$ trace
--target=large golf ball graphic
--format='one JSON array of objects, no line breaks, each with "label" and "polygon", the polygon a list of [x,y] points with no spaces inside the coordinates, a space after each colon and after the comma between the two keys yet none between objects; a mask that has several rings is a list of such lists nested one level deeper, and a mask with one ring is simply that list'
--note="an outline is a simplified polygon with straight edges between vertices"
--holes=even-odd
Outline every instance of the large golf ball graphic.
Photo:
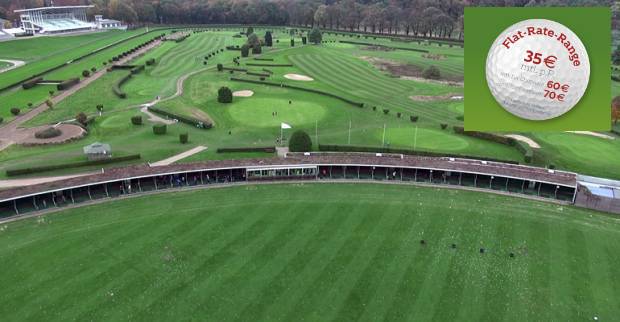
[{"label": "large golf ball graphic", "polygon": [[521,118],[531,120],[548,120],[559,116],[571,110],[584,95],[589,81],[590,67],[588,55],[582,42],[572,31],[562,24],[550,20],[540,19],[530,19],[514,24],[500,34],[494,42],[489,51],[486,63],[486,77],[489,89],[496,100],[505,110]]}]

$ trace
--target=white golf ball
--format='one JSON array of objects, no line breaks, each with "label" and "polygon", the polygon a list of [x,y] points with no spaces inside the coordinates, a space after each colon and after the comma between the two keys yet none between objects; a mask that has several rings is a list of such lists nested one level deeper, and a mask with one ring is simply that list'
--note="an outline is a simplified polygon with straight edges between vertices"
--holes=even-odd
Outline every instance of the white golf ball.
[{"label": "white golf ball", "polygon": [[554,21],[542,19],[530,19],[514,24],[502,32],[493,43],[489,51],[486,63],[486,77],[489,89],[496,100],[504,109],[516,116],[530,120],[545,120],[557,117],[571,110],[579,101],[585,93],[589,81],[590,67],[588,55],[585,47],[579,38],[567,27]]}]

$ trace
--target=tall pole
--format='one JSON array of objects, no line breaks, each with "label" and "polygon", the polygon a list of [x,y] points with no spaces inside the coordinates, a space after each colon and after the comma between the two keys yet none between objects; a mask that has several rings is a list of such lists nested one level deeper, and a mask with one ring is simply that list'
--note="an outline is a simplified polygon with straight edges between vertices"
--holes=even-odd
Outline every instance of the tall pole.
[{"label": "tall pole", "polygon": [[351,137],[351,122],[352,124],[351,118],[349,123],[348,138],[348,145],[350,145]]},{"label": "tall pole", "polygon": [[318,120],[315,120],[315,139],[317,146],[319,145],[318,132]]},{"label": "tall pole", "polygon": [[382,147],[385,146],[385,136],[386,128],[386,124],[384,123],[383,131],[382,146]]},{"label": "tall pole", "polygon": [[416,150],[417,140],[417,126],[416,124],[414,135],[414,145],[413,149],[414,151]]}]

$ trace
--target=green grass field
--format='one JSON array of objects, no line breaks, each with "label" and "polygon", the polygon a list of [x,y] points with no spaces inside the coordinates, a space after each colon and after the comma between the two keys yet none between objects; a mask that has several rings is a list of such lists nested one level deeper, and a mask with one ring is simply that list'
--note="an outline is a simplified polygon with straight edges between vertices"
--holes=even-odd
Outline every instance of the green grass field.
[{"label": "green grass field", "polygon": [[70,321],[100,320],[121,321],[184,320],[191,316],[216,321],[240,320],[265,321],[348,321],[352,320],[487,321],[591,321],[595,315],[602,321],[614,320],[620,313],[620,245],[620,223],[617,218],[571,207],[476,192],[397,185],[363,184],[323,184],[317,183],[247,186],[169,193],[103,203],[3,225],[0,231],[0,314],[4,320]]}]

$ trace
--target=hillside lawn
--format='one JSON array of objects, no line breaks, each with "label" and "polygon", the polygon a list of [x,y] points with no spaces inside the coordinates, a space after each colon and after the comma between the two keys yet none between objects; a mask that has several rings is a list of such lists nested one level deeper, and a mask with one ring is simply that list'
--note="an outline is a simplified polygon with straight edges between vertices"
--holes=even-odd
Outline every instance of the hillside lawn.
[{"label": "hillside lawn", "polygon": [[620,223],[617,218],[577,208],[476,192],[397,185],[365,184],[326,184],[316,183],[245,186],[159,194],[103,203],[3,225],[0,234],[0,283],[4,286],[0,296],[0,313],[5,320],[83,321],[88,320],[132,321],[183,320],[202,315],[212,320],[292,321],[305,320],[328,321],[413,321],[459,321],[592,320],[594,316],[605,322],[620,315]]}]

